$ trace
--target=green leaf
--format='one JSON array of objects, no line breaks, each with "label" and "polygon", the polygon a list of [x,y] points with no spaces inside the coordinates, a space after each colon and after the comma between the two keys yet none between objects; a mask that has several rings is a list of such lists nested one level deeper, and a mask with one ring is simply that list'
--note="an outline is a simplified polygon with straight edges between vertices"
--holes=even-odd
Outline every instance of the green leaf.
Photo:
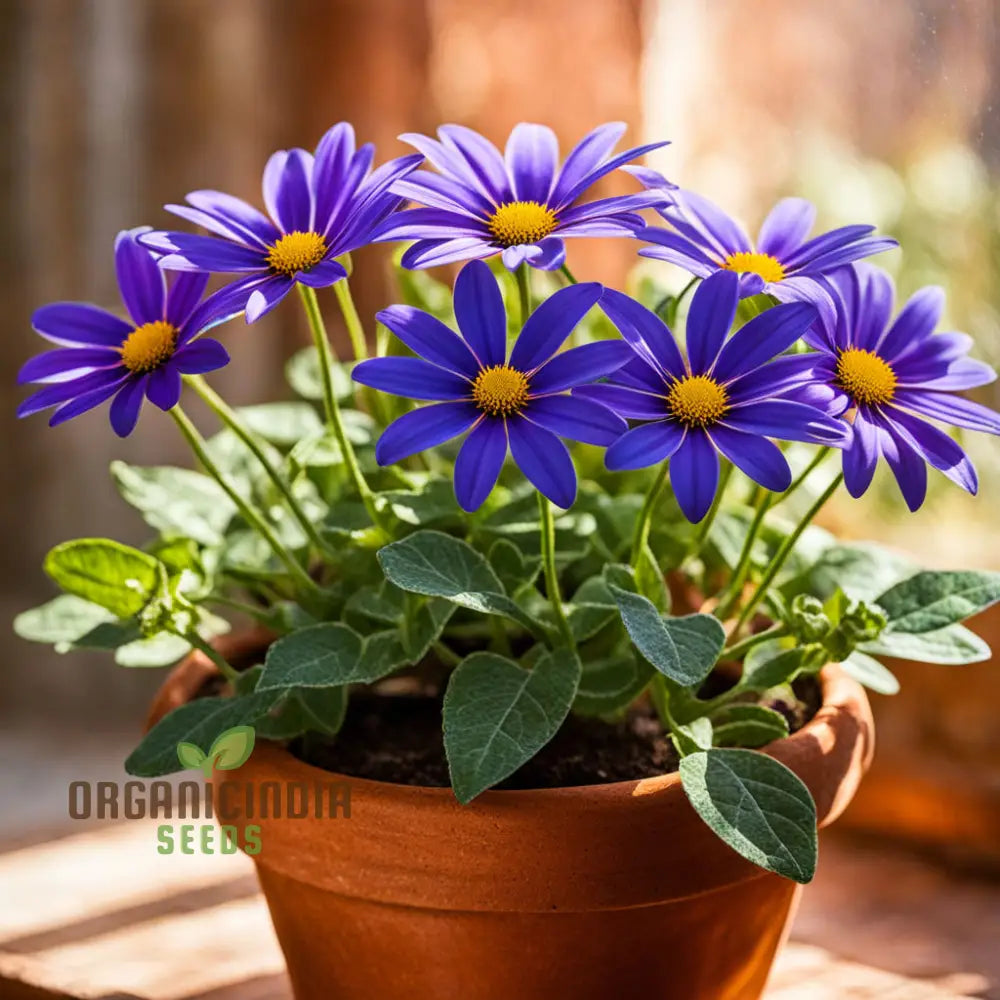
[{"label": "green leaf", "polygon": [[254,727],[248,725],[238,725],[227,730],[215,738],[208,755],[213,759],[215,769],[230,770],[240,767],[250,756],[254,747],[255,737]]},{"label": "green leaf", "polygon": [[257,686],[257,692],[282,691],[291,688],[320,688],[335,687],[361,680],[358,676],[362,651],[362,636],[342,623],[324,623],[300,629],[278,640],[269,647],[266,655],[264,669]]},{"label": "green leaf", "polygon": [[991,655],[990,647],[986,642],[966,627],[954,623],[942,629],[918,634],[901,632],[883,632],[879,638],[860,647],[863,651],[877,656],[884,655],[914,661],[939,664],[966,664],[988,660]]},{"label": "green leaf", "polygon": [[892,632],[919,633],[931,632],[960,621],[985,609],[1000,599],[1000,572],[974,571],[923,571],[897,584],[876,598],[876,602],[886,613],[889,619],[889,628]]},{"label": "green leaf", "polygon": [[688,687],[700,684],[710,673],[725,643],[725,632],[720,622],[710,615],[694,614],[678,618],[663,618],[652,603],[644,597],[611,584],[610,590],[617,604],[625,628],[639,652],[658,670],[677,684]]},{"label": "green leaf", "polygon": [[816,809],[809,790],[791,770],[773,758],[753,750],[737,749],[714,749],[688,755],[679,763],[682,784],[691,804],[708,826],[727,844],[743,857],[760,867],[801,883],[809,882],[814,875],[817,857]]},{"label": "green leaf", "polygon": [[422,488],[411,490],[397,490],[381,492],[375,495],[376,510],[389,512],[403,524],[417,526],[446,522],[461,523],[463,515],[454,495],[454,489],[451,483],[444,480],[436,479],[428,481]]},{"label": "green leaf", "polygon": [[[321,400],[324,393],[317,351],[314,346],[309,346],[294,354],[287,363],[285,369],[286,378],[293,390],[305,399],[314,400]],[[353,397],[354,387],[348,368],[335,363],[331,368],[335,394],[340,401],[348,400]]]},{"label": "green leaf", "polygon": [[297,689],[292,696],[301,707],[304,731],[315,731],[331,736],[339,732],[345,718],[348,701],[348,687],[343,686],[335,688],[311,689]]},{"label": "green leaf", "polygon": [[883,665],[878,660],[856,649],[849,657],[840,664],[846,673],[861,684],[880,694],[891,695],[898,693],[900,686],[895,676]]},{"label": "green leaf", "polygon": [[743,689],[763,691],[787,682],[794,678],[803,666],[805,652],[801,646],[796,645],[789,647],[786,640],[775,639],[759,644],[751,649],[744,660],[743,672],[738,685]]},{"label": "green leaf", "polygon": [[911,574],[915,568],[912,561],[891,550],[872,543],[833,545],[824,551],[816,562],[805,572],[782,585],[781,590],[788,598],[799,593],[809,593],[825,601],[839,587],[852,599],[869,601],[882,591]]},{"label": "green leaf", "polygon": [[444,699],[443,716],[445,746],[453,788],[459,801],[467,803],[483,791],[507,777],[538,752],[555,735],[568,713],[576,693],[581,671],[579,658],[561,650],[558,654],[544,654],[530,672],[504,657],[482,652],[467,657],[452,673]]},{"label": "green leaf", "polygon": [[230,698],[205,697],[179,706],[163,718],[151,729],[125,762],[127,772],[137,777],[157,777],[178,771],[177,747],[180,742],[188,742],[200,746],[209,746],[219,734],[237,725],[252,725],[267,712],[277,698],[273,692],[258,693],[246,696]]},{"label": "green leaf", "polygon": [[122,497],[140,512],[150,526],[164,534],[185,536],[203,545],[217,545],[237,510],[231,499],[212,478],[192,470],[167,466],[153,467],[135,467],[121,461],[113,461],[110,468],[113,479]]},{"label": "green leaf", "polygon": [[159,590],[165,577],[165,569],[155,558],[141,551],[108,539],[78,539],[55,546],[46,557],[43,569],[66,592],[101,606],[119,618],[130,618],[140,613],[149,601]]},{"label": "green leaf", "polygon": [[280,446],[290,446],[307,437],[323,432],[323,424],[314,407],[308,403],[294,402],[273,402],[238,408],[237,412],[248,428],[255,434],[267,441]]},{"label": "green leaf", "polygon": [[13,627],[17,635],[29,641],[64,645],[68,648],[99,626],[116,622],[115,616],[102,607],[70,594],[63,594],[35,608],[22,612],[14,618]]},{"label": "green leaf", "polygon": [[515,594],[533,584],[541,569],[541,558],[528,556],[512,542],[505,538],[498,538],[489,549],[488,561],[507,593]]},{"label": "green leaf", "polygon": [[635,577],[638,592],[649,599],[656,607],[665,612],[670,610],[671,600],[664,576],[648,544],[643,545],[638,563],[635,569]]},{"label": "green leaf", "polygon": [[573,706],[575,712],[586,715],[604,715],[619,712],[632,702],[646,687],[655,672],[647,660],[629,653],[584,663],[579,688]]},{"label": "green leaf", "polygon": [[379,550],[377,556],[386,578],[404,590],[429,596],[446,598],[456,604],[480,612],[508,617],[535,634],[539,631],[538,623],[504,593],[503,586],[483,556],[465,542],[437,531],[422,530]]},{"label": "green leaf", "polygon": [[115,660],[120,666],[132,668],[157,668],[175,663],[185,656],[191,649],[190,643],[181,637],[165,632],[153,636],[141,639],[119,646],[116,651]]},{"label": "green leaf", "polygon": [[185,769],[200,769],[207,757],[199,747],[192,743],[186,742],[180,742],[177,746],[177,755],[180,762]]},{"label": "green leaf", "polygon": [[712,716],[715,745],[721,747],[733,747],[756,748],[789,735],[788,722],[782,714],[764,706],[749,704],[730,704]]}]

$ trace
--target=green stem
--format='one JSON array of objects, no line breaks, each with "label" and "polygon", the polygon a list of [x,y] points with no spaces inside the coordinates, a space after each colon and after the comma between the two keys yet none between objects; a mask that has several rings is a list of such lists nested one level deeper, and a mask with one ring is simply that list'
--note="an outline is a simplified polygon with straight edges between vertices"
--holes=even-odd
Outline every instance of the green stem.
[{"label": "green stem", "polygon": [[775,495],[768,491],[761,491],[757,501],[755,514],[749,528],[731,580],[715,612],[718,617],[724,620],[731,612],[741,594],[749,570],[753,546],[763,525],[766,515],[772,504]]},{"label": "green stem", "polygon": [[433,643],[432,648],[438,657],[445,666],[456,667],[462,662],[460,657],[442,641],[439,640]]},{"label": "green stem", "polygon": [[521,326],[525,323],[531,311],[531,301],[528,268],[527,264],[523,263],[516,269],[516,277],[519,295]]},{"label": "green stem", "polygon": [[740,660],[754,647],[766,641],[778,638],[788,633],[784,624],[778,623],[763,631],[749,636],[724,649],[719,656],[719,661]]},{"label": "green stem", "polygon": [[319,587],[306,572],[292,553],[281,541],[259,511],[249,503],[213,461],[207,449],[207,444],[197,429],[178,404],[169,411],[200,463],[219,484],[249,525],[262,536],[299,586],[306,593],[315,596],[319,591]]},{"label": "green stem", "polygon": [[634,531],[630,557],[630,562],[633,568],[637,568],[643,550],[648,541],[652,518],[657,502],[665,484],[668,470],[668,464],[663,462],[659,471],[647,494]]},{"label": "green stem", "polygon": [[297,287],[301,296],[314,342],[317,349],[323,386],[324,404],[327,420],[340,449],[350,477],[373,523],[378,525],[379,521],[372,492],[360,468],[353,448],[347,436],[333,384],[332,374],[333,356],[315,291],[311,287],[298,283]]},{"label": "green stem", "polygon": [[737,621],[736,632],[746,623],[773,581],[789,557],[802,534],[825,504],[839,487],[844,477],[841,471],[808,510],[791,534],[784,541],[750,599],[742,611]]},{"label": "green stem", "polygon": [[699,279],[696,277],[692,277],[673,300],[668,311],[667,321],[667,326],[672,329],[676,321],[680,306],[691,289],[695,286]]},{"label": "green stem", "polygon": [[551,503],[539,492],[538,502],[541,525],[541,551],[546,588],[561,636],[570,649],[575,649],[575,642],[569,622],[563,609],[555,560],[555,527]]},{"label": "green stem", "polygon": [[362,323],[354,302],[350,288],[348,277],[334,283],[333,289],[342,313],[350,338],[355,360],[360,361],[367,358],[367,343]]},{"label": "green stem", "polygon": [[211,660],[230,684],[235,684],[239,676],[239,672],[234,669],[217,650],[204,640],[193,630],[180,635]]},{"label": "green stem", "polygon": [[185,380],[225,425],[229,427],[254,455],[264,469],[268,477],[286,501],[293,515],[315,548],[322,553],[330,550],[292,492],[291,487],[270,460],[257,438],[250,430],[235,411],[214,391],[200,375],[186,376]]},{"label": "green stem", "polygon": [[803,471],[790,485],[786,491],[778,496],[774,501],[774,506],[782,502],[794,493],[808,478],[811,474],[825,459],[833,450],[831,446],[824,446],[819,449],[814,457]]},{"label": "green stem", "polygon": [[563,264],[560,270],[567,280],[569,284],[574,284],[579,283],[566,264]]},{"label": "green stem", "polygon": [[233,599],[223,595],[212,595],[205,599],[207,603],[215,604],[241,613],[259,622],[266,624],[270,623],[271,617],[266,608]]}]

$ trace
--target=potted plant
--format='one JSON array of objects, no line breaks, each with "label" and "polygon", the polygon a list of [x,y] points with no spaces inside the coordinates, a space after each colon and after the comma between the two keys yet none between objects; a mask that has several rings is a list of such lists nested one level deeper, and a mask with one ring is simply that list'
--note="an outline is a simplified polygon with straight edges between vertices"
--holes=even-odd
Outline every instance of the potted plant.
[{"label": "potted plant", "polygon": [[[560,164],[554,134],[542,125],[517,125],[502,154],[483,137],[459,125],[405,138],[418,152],[371,170],[373,152],[340,123],[315,148],[277,152],[263,171],[266,213],[221,192],[197,191],[171,211],[213,235],[134,228],[119,235],[114,254],[127,319],[86,304],[57,303],[34,313],[34,329],[59,346],[25,364],[20,381],[45,383],[20,406],[22,416],[54,406],[53,425],[109,400],[113,430],[130,434],[145,398],[170,415],[193,451],[200,470],[112,464],[114,481],[157,534],[141,551],[104,538],[69,541],[51,550],[44,568],[65,594],[17,619],[20,635],[70,648],[110,648],[123,666],[179,665],[164,685],[127,770],[145,779],[193,766],[243,788],[225,821],[260,825],[258,870],[298,997],[638,995],[744,999],[760,995],[798,891],[815,873],[818,826],[833,821],[851,797],[872,753],[872,723],[860,683],[887,695],[898,686],[878,655],[962,664],[989,652],[959,621],[1000,598],[1000,574],[916,571],[876,545],[842,545],[812,522],[840,485],[860,497],[884,457],[912,511],[924,500],[928,463],[972,493],[976,474],[960,447],[931,421],[998,434],[999,417],[956,393],[993,379],[963,333],[934,333],[943,302],[937,289],[922,289],[893,317],[892,280],[862,260],[895,244],[855,225],[810,238],[815,212],[798,198],[778,203],[754,242],[716,206],[631,162],[654,145],[612,154],[623,126],[597,127]],[[315,343],[288,362],[288,382],[301,400],[233,410],[203,378],[229,359],[215,332],[240,312],[252,323],[296,289]],[[646,278],[633,295],[572,277],[565,242],[573,236],[624,238],[692,276],[676,295]],[[350,294],[351,251],[383,239],[409,242],[396,273],[402,303],[381,310],[374,356]],[[263,792],[335,783],[349,791],[335,810],[276,815]],[[331,286],[351,337],[353,359],[334,357],[316,294]],[[594,202],[586,193],[599,177],[628,169],[643,190]],[[197,394],[222,424],[207,440],[181,406],[184,392]],[[461,264],[453,288],[423,273],[442,264]],[[204,298],[211,271],[238,276]],[[244,624],[233,638],[225,614]]]}]

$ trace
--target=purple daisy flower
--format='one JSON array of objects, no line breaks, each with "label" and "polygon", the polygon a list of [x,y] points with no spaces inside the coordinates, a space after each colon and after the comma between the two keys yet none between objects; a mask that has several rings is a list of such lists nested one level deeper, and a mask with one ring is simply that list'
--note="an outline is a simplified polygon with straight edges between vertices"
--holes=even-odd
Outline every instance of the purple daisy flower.
[{"label": "purple daisy flower", "polygon": [[19,372],[18,383],[47,383],[18,406],[17,416],[24,417],[57,406],[48,423],[53,427],[89,410],[113,396],[109,417],[115,433],[125,438],[135,427],[144,397],[165,411],[179,403],[183,374],[202,374],[226,366],[230,356],[217,340],[197,336],[210,327],[240,312],[244,304],[226,288],[200,302],[209,276],[205,274],[181,274],[172,282],[168,292],[164,274],[150,251],[138,243],[138,237],[150,231],[148,226],[118,233],[115,244],[115,261],[119,288],[131,322],[88,303],[62,302],[43,306],[32,315],[32,326],[41,336],[61,346],[30,359]]},{"label": "purple daisy flower", "polygon": [[368,143],[356,150],[353,127],[339,122],[324,135],[313,154],[299,148],[273,153],[263,173],[263,199],[270,218],[239,198],[209,189],[187,194],[188,205],[166,205],[167,210],[218,235],[208,236],[174,231],[150,233],[142,242],[163,255],[160,265],[169,269],[246,274],[233,285],[245,294],[247,322],[253,322],[275,307],[297,282],[316,288],[330,286],[348,275],[336,258],[370,243],[374,229],[402,204],[402,198],[390,190],[393,184],[423,162],[421,155],[411,155],[390,161],[370,173],[375,147]]},{"label": "purple daisy flower", "polygon": [[362,384],[409,398],[440,402],[408,412],[388,426],[375,446],[378,464],[388,465],[468,431],[455,463],[455,494],[463,509],[470,512],[480,507],[495,485],[509,447],[516,464],[539,492],[563,509],[572,505],[576,492],[576,474],[568,452],[560,437],[605,446],[625,431],[626,423],[604,406],[568,395],[565,391],[613,372],[632,356],[629,347],[621,341],[600,341],[556,353],[587,311],[599,300],[603,290],[597,283],[576,284],[557,291],[530,314],[507,357],[506,315],[498,283],[484,262],[471,262],[461,271],[455,285],[454,306],[461,337],[431,315],[411,307],[395,305],[379,313],[377,318],[420,357],[387,357],[363,361],[353,369],[353,378]]},{"label": "purple daisy flower", "polygon": [[997,375],[989,365],[966,356],[973,342],[966,333],[935,332],[945,300],[941,289],[930,285],[915,293],[890,323],[895,292],[891,278],[879,269],[865,264],[839,269],[830,279],[831,292],[838,306],[834,323],[825,316],[804,339],[821,354],[812,356],[814,367],[810,383],[793,388],[792,395],[837,416],[853,409],[853,441],[843,454],[844,483],[852,496],[860,497],[871,483],[879,456],[886,458],[909,509],[916,512],[926,497],[928,463],[973,495],[979,484],[974,466],[956,441],[922,417],[977,431],[1000,435],[1000,415],[954,393],[991,383]]},{"label": "purple daisy flower", "polygon": [[[854,225],[841,227],[807,240],[815,222],[815,206],[800,197],[779,200],[763,222],[756,243],[751,241],[742,227],[708,199],[689,191],[673,191],[670,204],[658,211],[674,227],[672,231],[650,225],[637,233],[638,238],[656,245],[639,250],[640,255],[676,264],[697,277],[705,278],[721,269],[739,274],[741,298],[767,292],[782,302],[817,299],[817,278],[844,264],[896,247],[895,239],[872,236],[874,226]],[[656,175],[649,170],[636,175],[648,187],[657,188]]]},{"label": "purple daisy flower", "polygon": [[606,289],[600,305],[634,351],[634,359],[613,375],[611,381],[575,389],[572,395],[603,403],[625,418],[644,421],[621,436],[606,452],[606,466],[613,471],[642,468],[670,459],[670,481],[682,511],[692,523],[703,519],[714,499],[719,481],[719,451],[753,480],[772,492],[786,490],[792,477],[783,453],[769,438],[843,445],[850,433],[849,426],[804,403],[778,398],[782,390],[808,376],[809,362],[798,354],[772,360],[795,342],[815,320],[816,310],[809,302],[778,305],[751,320],[726,341],[740,299],[740,283],[736,274],[721,272],[706,279],[694,293],[687,321],[688,357],[685,361],[669,329],[654,313],[622,293]]},{"label": "purple daisy flower", "polygon": [[581,139],[560,166],[558,143],[554,132],[544,125],[520,123],[511,132],[504,155],[482,135],[462,125],[444,125],[437,130],[440,141],[412,132],[399,137],[417,148],[439,172],[417,171],[394,185],[394,191],[426,207],[405,210],[382,225],[377,240],[417,240],[402,256],[403,267],[416,269],[501,254],[504,265],[511,271],[523,263],[545,270],[559,269],[565,261],[564,236],[631,236],[644,224],[636,210],[666,203],[665,193],[660,189],[574,204],[597,180],[639,156],[668,143],[651,143],[610,156],[626,127],[620,122],[600,126]]}]

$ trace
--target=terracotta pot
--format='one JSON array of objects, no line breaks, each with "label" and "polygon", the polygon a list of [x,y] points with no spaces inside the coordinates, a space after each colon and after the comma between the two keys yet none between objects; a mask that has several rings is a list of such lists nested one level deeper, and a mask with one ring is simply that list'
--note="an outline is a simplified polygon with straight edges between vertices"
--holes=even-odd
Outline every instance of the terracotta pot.
[{"label": "terracotta pot", "polygon": [[[277,745],[264,743],[240,770],[216,775],[237,782],[350,782],[350,818],[258,819],[263,847],[255,862],[298,1000],[407,1000],[433,998],[471,1000],[635,997],[692,1000],[749,1000],[759,997],[790,922],[800,886],[751,866],[717,839],[690,808],[676,774],[629,782],[545,790],[487,792],[463,808],[448,789],[412,787],[337,776],[305,764]],[[823,707],[800,732],[767,748],[804,780],[816,800],[821,826],[831,823],[850,801],[873,753],[873,731],[869,705],[861,688],[835,667],[822,672]],[[197,655],[176,668],[154,704],[151,721],[195,695],[214,668]]]}]

